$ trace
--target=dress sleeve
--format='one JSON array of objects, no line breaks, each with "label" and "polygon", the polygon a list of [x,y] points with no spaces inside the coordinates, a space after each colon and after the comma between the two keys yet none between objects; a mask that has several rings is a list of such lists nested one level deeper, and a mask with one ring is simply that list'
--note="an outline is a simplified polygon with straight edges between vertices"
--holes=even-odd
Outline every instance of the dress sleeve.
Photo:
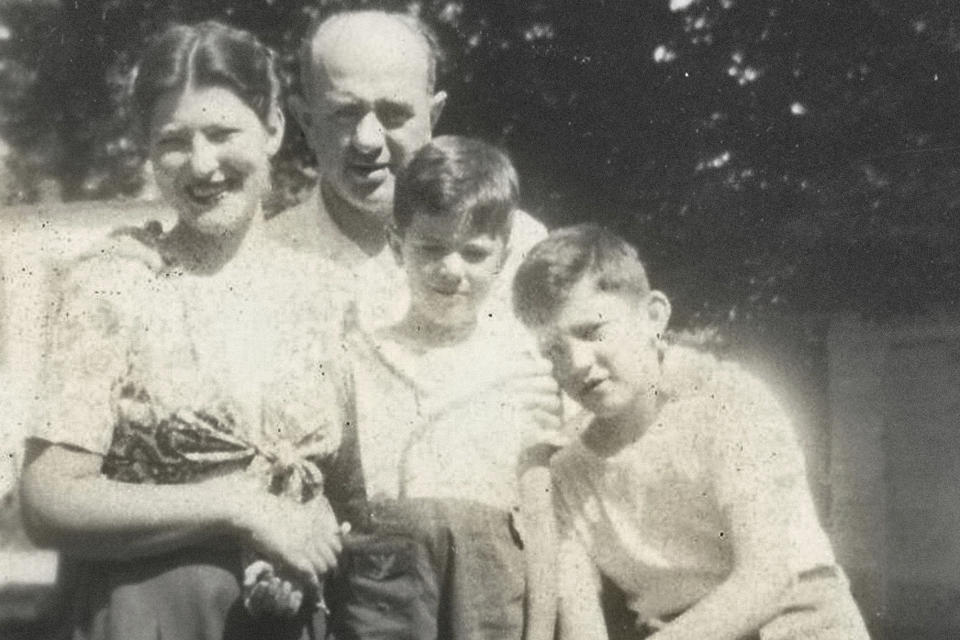
[{"label": "dress sleeve", "polygon": [[39,415],[31,432],[34,438],[52,443],[66,445],[102,455],[108,451],[112,435],[114,418],[112,403],[113,388],[126,372],[134,319],[125,309],[130,306],[124,298],[130,291],[121,284],[114,260],[97,260],[78,264],[66,276],[54,297],[41,374],[41,393]]}]

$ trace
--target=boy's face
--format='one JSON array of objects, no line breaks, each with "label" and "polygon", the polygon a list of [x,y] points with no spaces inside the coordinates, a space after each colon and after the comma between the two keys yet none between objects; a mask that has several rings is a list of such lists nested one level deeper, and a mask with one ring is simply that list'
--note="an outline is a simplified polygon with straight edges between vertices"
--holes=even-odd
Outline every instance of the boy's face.
[{"label": "boy's face", "polygon": [[506,255],[505,238],[461,228],[461,221],[455,216],[446,217],[415,214],[403,237],[393,236],[392,243],[401,266],[405,269],[411,293],[411,308],[419,316],[441,326],[458,326],[475,323],[480,306],[486,297],[500,270]]},{"label": "boy's face", "polygon": [[577,283],[551,322],[537,330],[541,351],[552,362],[554,375],[565,392],[597,416],[603,418],[627,417],[630,412],[650,413],[654,408],[659,374],[659,339],[666,327],[670,311],[669,302],[661,292],[653,291],[640,298],[629,294],[598,291],[593,278],[587,277]]}]

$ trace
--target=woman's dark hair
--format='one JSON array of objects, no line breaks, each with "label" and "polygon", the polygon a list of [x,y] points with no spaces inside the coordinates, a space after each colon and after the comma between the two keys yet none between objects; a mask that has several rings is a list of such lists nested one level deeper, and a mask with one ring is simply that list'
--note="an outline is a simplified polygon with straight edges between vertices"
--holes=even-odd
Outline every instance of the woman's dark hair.
[{"label": "woman's dark hair", "polygon": [[171,90],[181,90],[188,86],[202,87],[217,86],[231,90],[254,111],[263,123],[267,124],[272,111],[278,103],[280,86],[274,66],[274,53],[250,33],[215,21],[206,21],[192,25],[173,25],[158,35],[147,48],[141,60],[133,90],[134,102],[143,124],[148,128],[157,101],[161,95]]}]

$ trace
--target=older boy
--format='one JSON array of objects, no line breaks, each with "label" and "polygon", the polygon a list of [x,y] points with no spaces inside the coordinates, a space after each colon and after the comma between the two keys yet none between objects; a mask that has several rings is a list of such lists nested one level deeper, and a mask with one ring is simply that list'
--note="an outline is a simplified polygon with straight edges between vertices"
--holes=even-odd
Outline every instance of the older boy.
[{"label": "older boy", "polygon": [[514,284],[515,306],[521,319],[534,330],[562,388],[595,416],[579,440],[556,456],[552,463],[562,538],[561,627],[567,638],[603,637],[596,587],[599,571],[626,593],[628,606],[637,616],[636,638],[663,640],[718,640],[795,638],[859,640],[868,636],[816,516],[805,478],[804,462],[787,417],[766,387],[736,366],[662,341],[671,310],[667,297],[651,288],[634,248],[598,226],[582,225],[557,231],[534,248],[519,269]]},{"label": "older boy", "polygon": [[[368,563],[370,544],[383,557],[382,540],[406,531],[429,546],[440,584],[437,636],[446,639],[552,639],[555,614],[551,501],[547,462],[550,430],[558,427],[559,389],[533,345],[516,338],[526,333],[516,321],[480,311],[499,281],[517,201],[517,175],[505,155],[482,142],[460,137],[439,137],[416,153],[397,181],[391,248],[407,279],[411,302],[406,316],[396,324],[371,332],[357,325],[350,335],[358,452],[371,521],[354,518],[371,535],[366,546],[355,550],[347,539],[342,567],[346,568],[345,603],[332,598],[334,625],[352,635],[367,615],[360,600],[376,600],[386,581],[351,570]],[[396,566],[416,563],[416,550],[400,546]]]}]

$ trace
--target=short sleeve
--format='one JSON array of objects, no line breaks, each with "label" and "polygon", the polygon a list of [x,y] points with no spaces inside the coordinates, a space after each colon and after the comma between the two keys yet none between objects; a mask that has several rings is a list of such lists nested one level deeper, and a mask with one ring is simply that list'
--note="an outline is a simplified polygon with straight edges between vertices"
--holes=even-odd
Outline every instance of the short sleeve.
[{"label": "short sleeve", "polygon": [[807,491],[804,458],[790,420],[774,396],[764,384],[736,368],[730,367],[720,371],[728,376],[716,391],[717,408],[711,465],[716,497],[721,506],[771,500],[775,504],[789,504],[797,491]]},{"label": "short sleeve", "polygon": [[95,260],[78,264],[65,278],[56,296],[46,342],[46,351],[42,366],[39,404],[40,412],[32,433],[32,437],[54,443],[67,445],[98,454],[105,454],[109,447],[113,429],[112,388],[126,372],[133,318],[125,309],[130,306],[124,298],[127,291],[119,282],[116,260]]}]

